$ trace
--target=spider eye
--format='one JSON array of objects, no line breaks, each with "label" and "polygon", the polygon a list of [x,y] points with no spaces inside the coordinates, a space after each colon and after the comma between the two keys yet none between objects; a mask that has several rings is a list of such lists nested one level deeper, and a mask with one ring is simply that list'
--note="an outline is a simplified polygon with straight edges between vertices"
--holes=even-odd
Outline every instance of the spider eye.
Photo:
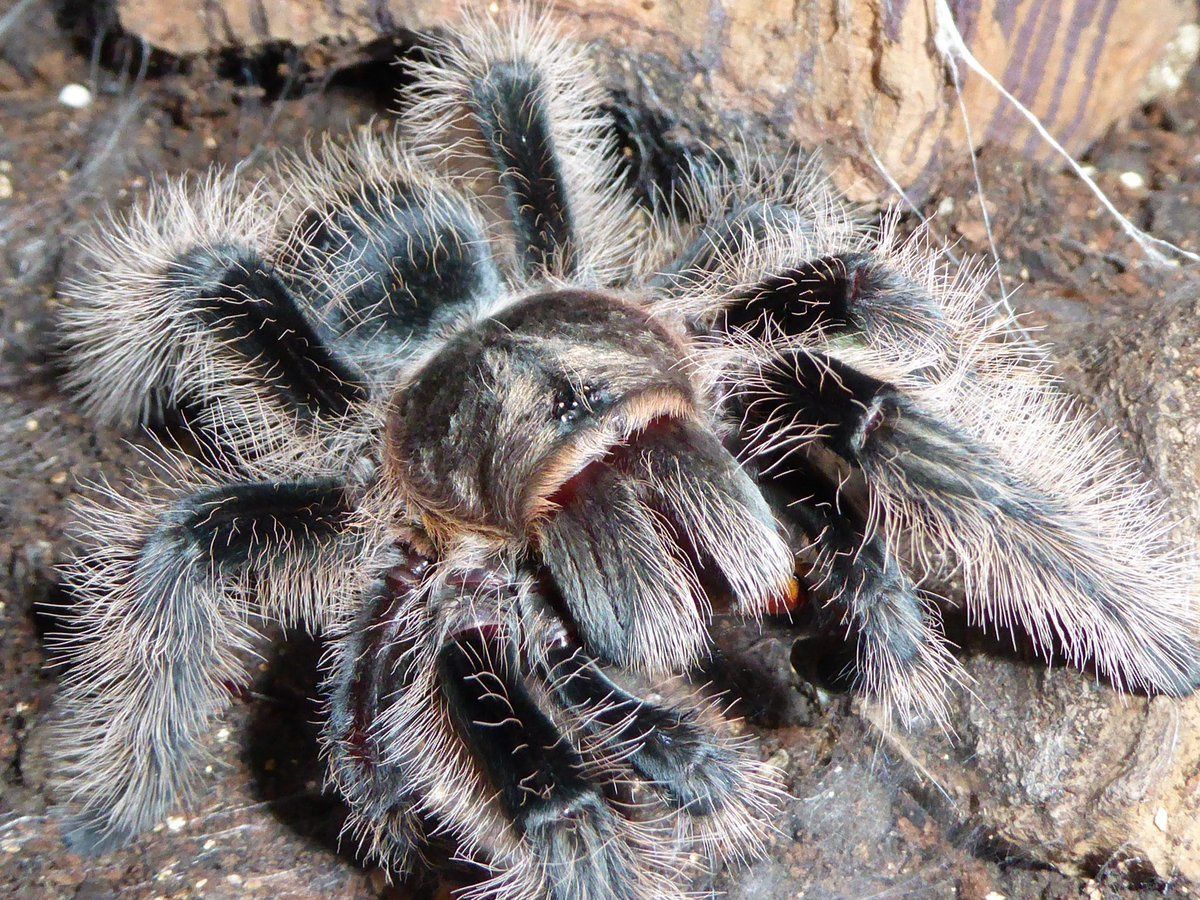
[{"label": "spider eye", "polygon": [[587,415],[593,415],[601,411],[602,399],[602,392],[591,383],[584,383],[577,388],[571,385],[561,386],[555,393],[551,409],[551,418],[565,425],[571,425]]}]

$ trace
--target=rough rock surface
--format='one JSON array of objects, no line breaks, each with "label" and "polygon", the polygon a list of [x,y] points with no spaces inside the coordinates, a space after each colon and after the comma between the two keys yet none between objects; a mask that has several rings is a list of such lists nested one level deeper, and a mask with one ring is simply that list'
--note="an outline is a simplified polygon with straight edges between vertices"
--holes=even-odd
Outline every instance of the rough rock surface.
[{"label": "rough rock surface", "polygon": [[1149,468],[1160,478],[1180,514],[1200,522],[1200,331],[1200,285],[1186,284],[1157,307],[1139,315],[1105,323],[1098,340],[1075,360],[1079,370],[1075,377],[1085,382],[1107,415],[1121,428]]},{"label": "rough rock surface", "polygon": [[[563,0],[552,4],[557,15],[587,39],[605,42],[611,55],[636,70],[654,70],[665,64],[684,74],[684,83],[718,109],[765,119],[781,133],[807,146],[832,138],[841,145],[831,172],[842,188],[865,200],[880,189],[876,159],[900,185],[922,187],[949,162],[948,149],[965,146],[964,121],[937,46],[940,0],[860,0],[854,4],[782,0],[606,0],[585,3]],[[948,5],[971,52],[1016,96],[1033,109],[1070,150],[1078,153],[1138,104],[1153,71],[1155,90],[1170,89],[1171,74],[1194,59],[1196,34],[1179,30],[1196,19],[1190,0],[1014,0],[956,0]],[[334,66],[385,50],[399,29],[418,31],[456,21],[464,11],[486,7],[477,0],[368,0],[333,5],[320,0],[116,0],[119,24],[151,45],[181,56],[283,43],[305,49],[313,66]],[[998,140],[1032,156],[1044,155],[1047,149],[993,87],[960,66],[964,86],[963,105],[973,141]]]},{"label": "rough rock surface", "polygon": [[970,656],[966,668],[976,682],[974,692],[961,695],[953,741],[938,735],[899,735],[892,737],[937,789],[949,795],[957,812],[971,810],[963,821],[972,821],[1034,858],[1075,874],[1090,874],[1106,863],[1120,861],[1164,879],[1181,876],[1192,882],[1200,879],[1200,804],[1196,772],[1200,769],[1200,703],[1118,696],[1109,688],[1069,670],[1046,670],[1041,662],[1010,659],[993,650]]},{"label": "rough rock surface", "polygon": [[[386,112],[388,67],[362,67],[300,91],[275,57],[148,64],[127,43],[71,44],[50,7],[37,0],[0,4],[0,423],[0,895],[45,897],[266,896],[428,897],[446,889],[427,875],[390,887],[335,839],[344,809],[321,789],[321,767],[314,750],[316,644],[299,636],[269,646],[253,688],[211,738],[219,763],[198,800],[120,853],[91,861],[68,855],[61,842],[44,742],[57,682],[41,642],[59,598],[53,567],[64,553],[63,526],[79,480],[126,475],[134,458],[123,434],[95,429],[60,391],[53,328],[57,284],[76,237],[107,202],[127,207],[154,177],[248,159],[252,167],[271,150],[297,146],[308,133],[340,132]],[[717,639],[726,661],[712,676],[732,691],[763,754],[783,766],[791,793],[768,857],[750,868],[721,871],[713,885],[739,898],[957,897],[1123,898],[1195,895],[1197,734],[1196,705],[1118,697],[1080,673],[1041,666],[989,641],[964,635],[966,665],[976,679],[975,696],[963,695],[955,740],[928,734],[881,738],[851,702],[822,688],[809,670],[824,646],[779,622],[755,630],[723,623]],[[1047,331],[1080,391],[1100,394],[1102,415],[1120,423],[1184,508],[1194,504],[1195,431],[1195,273],[1149,268],[1076,180],[989,148],[978,160],[1003,274],[1016,306]],[[1089,159],[1100,183],[1138,223],[1200,251],[1200,77],[1194,74],[1182,95],[1134,114],[1134,130],[1104,139]],[[990,252],[969,165],[958,165],[909,221],[928,218],[936,236],[956,242],[955,254]],[[91,103],[77,110],[58,101],[63,86],[91,85]]]}]

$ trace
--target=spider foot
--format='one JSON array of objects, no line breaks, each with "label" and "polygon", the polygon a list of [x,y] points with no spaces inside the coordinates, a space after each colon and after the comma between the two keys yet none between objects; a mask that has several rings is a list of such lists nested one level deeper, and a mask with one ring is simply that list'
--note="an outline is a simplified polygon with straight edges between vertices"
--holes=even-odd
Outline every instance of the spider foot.
[{"label": "spider foot", "polygon": [[82,856],[101,856],[125,847],[138,833],[132,829],[111,826],[105,819],[82,814],[68,817],[63,822],[62,827],[63,839],[70,851]]}]

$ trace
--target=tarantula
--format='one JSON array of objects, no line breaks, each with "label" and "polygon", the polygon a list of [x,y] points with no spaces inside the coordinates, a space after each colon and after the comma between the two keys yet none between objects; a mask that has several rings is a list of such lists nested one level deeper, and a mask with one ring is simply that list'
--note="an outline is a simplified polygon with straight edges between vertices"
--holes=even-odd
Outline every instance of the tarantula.
[{"label": "tarantula", "polygon": [[68,840],[96,852],[125,843],[183,800],[205,760],[203,737],[248,675],[244,661],[262,620],[319,629],[329,636],[323,740],[333,782],[350,804],[352,831],[389,870],[400,870],[436,835],[488,874],[471,896],[680,897],[690,873],[715,856],[748,857],[762,844],[780,788],[776,774],[736,738],[715,707],[681,678],[704,652],[714,606],[752,618],[807,602],[851,642],[858,688],[886,714],[944,719],[948,686],[963,677],[923,582],[958,577],[973,621],[1026,632],[1040,653],[1094,666],[1116,685],[1182,696],[1200,679],[1191,564],[1170,549],[1163,517],[1107,439],[1059,396],[1042,360],[983,299],[986,272],[951,268],[921,240],[857,226],[817,178],[799,169],[782,175],[748,153],[697,167],[674,202],[648,210],[625,187],[603,94],[584,54],[527,13],[469,22],[412,66],[411,106],[399,132],[324,145],[280,162],[275,176],[254,183],[234,171],[160,188],[139,213],[102,224],[66,297],[71,387],[97,420],[133,424],[182,408],[197,449],[147,488],[105,488],[78,513],[80,549],[65,574],[76,605],[57,645],[70,663],[61,696],[60,765],[76,809]]}]

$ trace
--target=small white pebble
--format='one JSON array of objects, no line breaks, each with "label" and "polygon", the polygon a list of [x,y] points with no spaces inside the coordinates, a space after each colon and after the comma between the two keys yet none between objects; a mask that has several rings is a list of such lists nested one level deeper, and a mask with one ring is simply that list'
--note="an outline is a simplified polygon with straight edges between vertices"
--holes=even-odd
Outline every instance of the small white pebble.
[{"label": "small white pebble", "polygon": [[1006,900],[1006,896],[998,892],[992,891],[985,895],[984,900]]},{"label": "small white pebble", "polygon": [[85,85],[73,83],[63,87],[59,94],[59,102],[72,109],[84,109],[92,103],[92,93]]},{"label": "small white pebble", "polygon": [[1162,832],[1166,833],[1168,828],[1168,811],[1163,807],[1159,807],[1156,811],[1154,817],[1154,825]]},{"label": "small white pebble", "polygon": [[230,738],[231,734],[230,730],[225,727],[221,727],[217,732],[215,736],[217,743],[225,743]]},{"label": "small white pebble", "polygon": [[196,890],[200,890],[204,888],[208,882],[208,880],[204,878],[198,880],[194,883],[194,887]]},{"label": "small white pebble", "polygon": [[947,195],[939,204],[936,213],[939,216],[945,217],[950,215],[954,211],[955,205],[954,199]]},{"label": "small white pebble", "polygon": [[1094,178],[1097,174],[1097,168],[1093,165],[1085,164],[1080,167],[1080,172],[1090,178]]},{"label": "small white pebble", "polygon": [[1133,171],[1127,171],[1122,173],[1119,177],[1121,184],[1128,189],[1135,190],[1142,189],[1145,185],[1145,179],[1140,173]]},{"label": "small white pebble", "polygon": [[21,842],[15,839],[7,839],[0,843],[0,849],[5,853],[13,854],[19,851],[21,846]]},{"label": "small white pebble", "polygon": [[236,886],[241,884],[243,880],[241,876],[237,874],[230,874],[226,876],[226,881],[231,884]]},{"label": "small white pebble", "polygon": [[13,195],[14,191],[11,180],[5,174],[0,174],[0,200],[10,199]]},{"label": "small white pebble", "polygon": [[212,839],[207,839],[202,846],[202,849],[206,851],[212,849],[216,846],[216,842]]},{"label": "small white pebble", "polygon": [[187,824],[187,820],[185,817],[177,816],[167,817],[166,823],[169,830],[174,832],[182,829]]},{"label": "small white pebble", "polygon": [[39,430],[40,424],[38,420],[34,418],[31,418],[26,421],[24,426],[26,431],[31,432],[35,432]]}]

